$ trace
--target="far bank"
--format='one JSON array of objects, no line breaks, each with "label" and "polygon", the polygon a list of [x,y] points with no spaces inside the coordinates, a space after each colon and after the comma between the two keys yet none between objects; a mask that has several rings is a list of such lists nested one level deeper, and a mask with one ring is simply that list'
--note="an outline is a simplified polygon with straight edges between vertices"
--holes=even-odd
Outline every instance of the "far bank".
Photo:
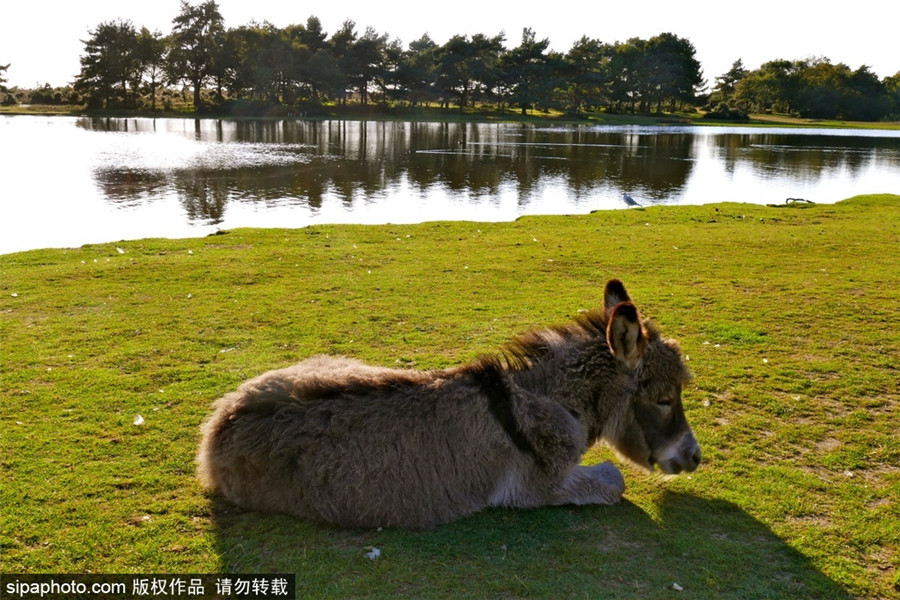
[{"label": "far bank", "polygon": [[470,109],[443,109],[435,107],[391,107],[374,105],[364,106],[329,106],[312,113],[281,106],[258,107],[252,111],[232,111],[213,108],[201,111],[187,110],[167,110],[111,109],[107,110],[89,109],[82,105],[22,104],[9,106],[0,106],[0,115],[85,116],[100,118],[183,118],[188,119],[221,118],[255,120],[355,120],[437,122],[463,122],[482,123],[499,122],[545,124],[625,125],[646,126],[717,126],[762,127],[771,126],[804,128],[871,129],[900,130],[900,121],[872,122],[802,118],[783,114],[751,114],[748,119],[729,120],[705,118],[705,112],[688,112],[639,114],[607,112],[592,112],[575,115],[554,111],[530,111],[524,116],[517,110]]}]

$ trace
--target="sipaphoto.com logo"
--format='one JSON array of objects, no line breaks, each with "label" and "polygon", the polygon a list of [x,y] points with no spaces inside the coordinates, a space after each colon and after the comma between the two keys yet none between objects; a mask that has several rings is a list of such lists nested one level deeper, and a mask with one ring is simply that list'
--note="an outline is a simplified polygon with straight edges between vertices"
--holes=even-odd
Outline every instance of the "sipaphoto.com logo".
[{"label": "sipaphoto.com logo", "polygon": [[294,600],[296,579],[294,574],[187,574],[181,575],[103,574],[57,575],[49,574],[0,574],[0,599],[77,600],[83,599],[98,600],[211,600]]},{"label": "sipaphoto.com logo", "polygon": [[127,587],[124,583],[108,582],[97,582],[90,584],[74,580],[58,580],[54,578],[48,581],[34,582],[17,580],[13,581],[5,581],[1,587],[6,595],[23,598],[30,597],[38,597],[42,598],[61,595],[70,598],[77,596],[119,595],[124,596],[127,592]]}]

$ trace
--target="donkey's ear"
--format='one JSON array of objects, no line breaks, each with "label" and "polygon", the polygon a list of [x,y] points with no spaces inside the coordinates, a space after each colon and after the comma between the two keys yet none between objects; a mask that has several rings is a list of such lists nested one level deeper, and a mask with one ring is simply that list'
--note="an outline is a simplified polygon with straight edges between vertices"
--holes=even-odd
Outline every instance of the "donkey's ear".
[{"label": "donkey's ear", "polygon": [[612,354],[630,368],[635,368],[639,363],[648,342],[648,335],[641,323],[638,311],[634,304],[629,301],[618,304],[613,308],[607,328],[607,341]]},{"label": "donkey's ear", "polygon": [[610,313],[614,307],[624,302],[632,302],[622,282],[618,279],[611,279],[606,283],[604,294],[604,304],[606,312]]}]

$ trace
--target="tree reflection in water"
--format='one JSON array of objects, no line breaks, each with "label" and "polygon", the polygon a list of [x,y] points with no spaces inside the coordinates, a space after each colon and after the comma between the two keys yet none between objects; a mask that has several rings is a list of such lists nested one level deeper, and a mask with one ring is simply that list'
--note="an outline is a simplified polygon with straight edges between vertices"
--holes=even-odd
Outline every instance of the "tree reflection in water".
[{"label": "tree reflection in water", "polygon": [[[628,190],[643,204],[726,200],[775,202],[834,176],[862,177],[872,166],[896,169],[900,164],[900,136],[847,135],[841,132],[808,133],[785,130],[569,126],[550,127],[510,124],[433,123],[368,121],[82,119],[77,124],[85,130],[134,134],[153,134],[167,143],[150,144],[135,142],[137,159],[127,153],[97,166],[93,176],[110,202],[128,204],[151,202],[160,195],[176,194],[190,222],[222,223],[231,203],[249,204],[263,211],[268,206],[305,208],[313,216],[332,204],[351,214],[362,207],[371,210],[382,204],[384,221],[404,221],[404,215],[391,214],[394,197],[402,195],[440,216],[447,214],[438,204],[450,200],[467,208],[465,216],[475,215],[480,207],[497,212],[500,197],[513,197],[510,218],[529,212],[581,212],[620,205],[622,190]],[[721,182],[709,176],[707,186],[720,185],[747,171],[753,178],[770,182],[776,193],[753,200],[727,189],[703,190],[699,173],[718,172]],[[194,149],[175,163],[166,154],[168,144],[182,148],[187,138]]]}]

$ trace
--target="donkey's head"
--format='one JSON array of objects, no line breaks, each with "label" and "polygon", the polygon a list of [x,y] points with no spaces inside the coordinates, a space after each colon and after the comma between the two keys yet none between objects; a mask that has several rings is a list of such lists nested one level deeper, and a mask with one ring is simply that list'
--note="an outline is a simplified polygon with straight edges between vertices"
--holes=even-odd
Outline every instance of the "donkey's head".
[{"label": "donkey's head", "polygon": [[685,416],[681,399],[682,386],[690,380],[691,376],[682,359],[679,347],[675,341],[662,339],[656,329],[648,321],[643,321],[620,280],[612,280],[606,285],[604,302],[608,321],[606,334],[609,348],[615,359],[618,372],[625,378],[624,393],[603,432],[603,437],[619,455],[650,470],[657,464],[664,473],[671,474],[696,470],[701,460],[700,449]]}]

